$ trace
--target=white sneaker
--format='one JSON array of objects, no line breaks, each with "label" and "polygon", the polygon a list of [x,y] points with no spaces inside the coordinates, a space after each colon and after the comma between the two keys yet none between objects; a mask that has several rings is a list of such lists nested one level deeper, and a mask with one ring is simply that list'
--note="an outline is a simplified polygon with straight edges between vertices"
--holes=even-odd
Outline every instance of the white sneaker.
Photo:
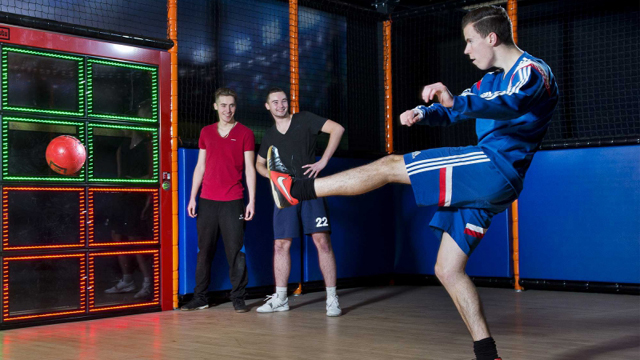
[{"label": "white sneaker", "polygon": [[326,315],[330,317],[335,317],[340,316],[342,312],[338,301],[338,296],[336,295],[337,296],[328,297],[326,301],[326,308],[327,312]]},{"label": "white sneaker", "polygon": [[143,283],[142,288],[134,295],[134,299],[146,299],[151,298],[152,293],[151,288],[151,284],[149,283]]},{"label": "white sneaker", "polygon": [[262,313],[270,313],[275,312],[288,311],[289,309],[288,301],[288,297],[281,301],[275,293],[272,295],[270,295],[265,299],[266,303],[257,309],[257,312]]},{"label": "white sneaker", "polygon": [[115,286],[104,291],[104,292],[108,294],[125,293],[131,292],[135,290],[135,283],[132,281],[128,283],[126,283],[121,279]]}]

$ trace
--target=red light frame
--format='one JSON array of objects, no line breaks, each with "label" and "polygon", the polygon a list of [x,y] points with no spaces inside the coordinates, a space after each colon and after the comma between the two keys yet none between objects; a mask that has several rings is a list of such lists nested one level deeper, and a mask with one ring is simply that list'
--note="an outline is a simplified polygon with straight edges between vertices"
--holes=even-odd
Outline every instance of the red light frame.
[{"label": "red light frame", "polygon": [[[84,214],[86,213],[86,203],[85,199],[84,188],[74,187],[29,187],[7,186],[2,189],[2,224],[3,228],[2,237],[2,251],[23,250],[48,249],[56,249],[77,248],[85,246],[86,228],[86,223]],[[11,246],[9,237],[8,196],[10,191],[51,191],[78,192],[79,196],[79,243],[72,244],[50,245]]]},{"label": "red light frame", "polygon": [[[6,43],[15,45],[39,48],[51,50],[124,61],[158,65],[159,69],[158,83],[159,87],[160,135],[160,175],[170,174],[172,161],[170,151],[172,139],[171,124],[171,111],[170,107],[171,91],[171,55],[165,51],[125,45],[82,37],[25,28],[23,27],[1,24],[11,31],[11,39],[0,39],[0,44]],[[161,230],[160,240],[162,243],[160,251],[161,255],[161,275],[162,279],[161,298],[162,310],[173,310],[173,292],[174,262],[177,257],[174,253],[173,236],[173,206],[171,193],[166,191],[160,196]]]},{"label": "red light frame", "polygon": [[[123,251],[113,252],[89,253],[89,312],[91,313],[105,311],[144,307],[160,305],[160,250],[139,250],[137,251]],[[133,304],[113,306],[97,307],[95,305],[95,298],[94,294],[95,286],[95,276],[94,261],[95,257],[106,256],[129,255],[133,255],[136,254],[153,254],[153,282],[154,294],[153,301],[149,302]]]},{"label": "red light frame", "polygon": [[[158,245],[160,240],[159,219],[160,215],[159,208],[159,190],[154,188],[88,188],[88,220],[89,226],[88,230],[89,238],[88,242],[90,247],[105,246],[153,245]],[[96,192],[146,192],[153,193],[153,231],[154,235],[152,240],[134,241],[94,242],[94,204],[93,194]]]},{"label": "red light frame", "polygon": [[[3,310],[2,317],[4,322],[20,320],[26,320],[50,317],[86,313],[87,308],[86,289],[87,276],[86,275],[86,254],[49,255],[29,256],[12,256],[3,258],[3,295],[2,306]],[[50,312],[46,312],[38,314],[21,316],[10,316],[8,303],[9,297],[9,261],[20,261],[44,259],[54,259],[56,258],[78,258],[80,270],[79,274],[80,302],[80,309],[70,311]]]}]

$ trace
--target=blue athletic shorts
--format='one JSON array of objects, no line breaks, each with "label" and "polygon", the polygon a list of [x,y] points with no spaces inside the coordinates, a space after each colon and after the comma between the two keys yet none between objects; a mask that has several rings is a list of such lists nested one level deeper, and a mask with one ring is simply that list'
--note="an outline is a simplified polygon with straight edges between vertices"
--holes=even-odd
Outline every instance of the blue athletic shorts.
[{"label": "blue athletic shorts", "polygon": [[305,234],[310,234],[320,232],[331,232],[331,228],[329,220],[329,211],[325,198],[301,201],[299,204],[279,210],[274,204],[273,222],[274,232],[274,239],[281,239],[301,237],[300,224]]},{"label": "blue athletic shorts", "polygon": [[440,206],[429,225],[439,239],[443,232],[447,232],[467,255],[471,254],[486,232],[494,215],[503,211],[519,196],[482,150],[476,146],[443,148],[418,151],[404,155],[405,166],[409,175],[417,204],[421,206]]}]

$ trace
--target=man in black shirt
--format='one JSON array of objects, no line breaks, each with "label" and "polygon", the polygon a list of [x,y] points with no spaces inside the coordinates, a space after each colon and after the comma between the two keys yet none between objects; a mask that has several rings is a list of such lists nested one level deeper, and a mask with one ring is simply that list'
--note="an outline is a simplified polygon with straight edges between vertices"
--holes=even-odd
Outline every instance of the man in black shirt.
[{"label": "man in black shirt", "polygon": [[[278,149],[280,157],[286,166],[302,178],[315,178],[326,165],[338,146],[345,129],[337,123],[309,112],[302,112],[290,115],[287,94],[279,88],[274,88],[269,91],[265,105],[275,120],[275,125],[264,133],[256,163],[256,169],[263,176],[269,178],[266,163],[268,149],[273,145]],[[275,204],[273,220],[275,242],[274,251],[274,269],[276,284],[276,293],[267,298],[267,303],[256,310],[261,313],[269,313],[289,310],[287,288],[291,265],[290,250],[292,238],[300,236],[300,222],[305,234],[311,234],[318,251],[320,267],[324,278],[327,291],[327,316],[340,316],[341,312],[336,293],[336,265],[330,238],[330,227],[328,209],[325,199],[317,199],[298,203],[293,206],[282,209],[280,204]],[[330,137],[327,147],[321,159],[316,162],[315,150],[317,137],[320,132],[328,133]]]}]

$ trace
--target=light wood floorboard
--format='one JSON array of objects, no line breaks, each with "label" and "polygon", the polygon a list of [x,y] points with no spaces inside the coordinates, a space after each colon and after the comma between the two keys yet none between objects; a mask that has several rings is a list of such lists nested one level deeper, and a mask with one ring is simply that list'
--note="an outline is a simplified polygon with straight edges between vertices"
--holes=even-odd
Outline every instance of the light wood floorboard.
[{"label": "light wood floorboard", "polygon": [[[0,331],[1,358],[9,360],[80,359],[305,359],[422,359],[469,360],[473,358],[472,341],[452,302],[442,287],[420,287],[398,286],[348,289],[338,291],[344,315],[338,319],[325,317],[324,293],[318,292],[290,298],[291,311],[271,314],[258,314],[254,310],[263,303],[258,298],[247,302],[252,309],[250,313],[236,314],[229,302],[204,310],[188,312],[173,311]],[[624,295],[537,291],[518,293],[508,289],[479,288],[493,336],[496,340],[500,355],[506,360],[534,360],[538,359],[585,360],[640,359],[640,296]]]}]

